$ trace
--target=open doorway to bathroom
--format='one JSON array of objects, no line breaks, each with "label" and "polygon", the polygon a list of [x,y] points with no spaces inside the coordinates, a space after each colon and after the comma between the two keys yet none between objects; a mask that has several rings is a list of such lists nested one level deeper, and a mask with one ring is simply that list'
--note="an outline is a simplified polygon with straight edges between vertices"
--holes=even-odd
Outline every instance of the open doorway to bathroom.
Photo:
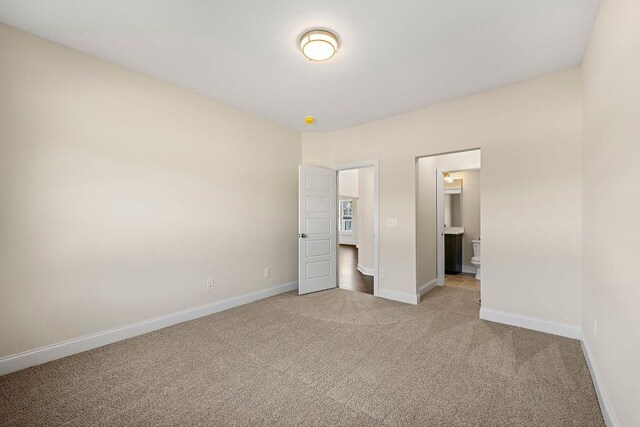
[{"label": "open doorway to bathroom", "polygon": [[467,151],[422,157],[416,159],[416,249],[417,261],[416,284],[419,295],[423,295],[438,286],[444,286],[466,290],[480,292],[482,272],[481,261],[481,153],[478,149]]},{"label": "open doorway to bathroom", "polygon": [[474,169],[455,171],[441,171],[442,178],[438,174],[437,179],[445,181],[442,192],[443,206],[443,219],[438,225],[438,229],[444,230],[444,236],[440,235],[440,245],[444,254],[443,259],[439,258],[439,270],[444,270],[444,285],[469,289],[479,290],[481,277],[480,205],[480,169]]},{"label": "open doorway to bathroom", "polygon": [[374,168],[370,166],[352,169],[338,171],[338,234],[339,238],[338,261],[338,284],[340,288],[374,295]]}]

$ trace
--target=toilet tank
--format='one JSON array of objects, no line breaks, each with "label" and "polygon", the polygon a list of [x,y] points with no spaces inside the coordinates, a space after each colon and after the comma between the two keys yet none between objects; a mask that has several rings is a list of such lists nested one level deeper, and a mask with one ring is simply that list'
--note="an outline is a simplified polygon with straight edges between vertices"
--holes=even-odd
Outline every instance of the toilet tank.
[{"label": "toilet tank", "polygon": [[473,257],[481,258],[481,241],[479,240],[472,240],[473,252]]}]

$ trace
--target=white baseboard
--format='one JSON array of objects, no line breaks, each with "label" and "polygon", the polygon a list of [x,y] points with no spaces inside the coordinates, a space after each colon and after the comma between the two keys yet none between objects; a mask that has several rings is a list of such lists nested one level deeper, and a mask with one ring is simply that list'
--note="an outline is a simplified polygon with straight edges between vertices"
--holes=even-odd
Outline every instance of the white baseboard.
[{"label": "white baseboard", "polygon": [[580,339],[580,327],[576,325],[559,322],[523,315],[499,311],[482,307],[480,310],[480,319],[533,330],[574,339]]},{"label": "white baseboard", "polygon": [[419,297],[423,295],[438,286],[437,282],[438,282],[437,278],[435,278],[430,281],[422,285],[418,288],[418,295]]},{"label": "white baseboard", "polygon": [[605,390],[595,359],[588,343],[585,338],[581,335],[581,331],[579,326],[521,315],[513,314],[485,308],[481,308],[480,313],[481,319],[510,325],[580,340],[585,357],[594,385],[599,403],[605,423],[609,427],[619,427],[620,425]]},{"label": "white baseboard", "polygon": [[417,294],[410,294],[394,291],[382,289],[379,289],[378,296],[379,297],[383,298],[397,301],[414,305],[417,305],[419,302],[419,298]]},{"label": "white baseboard", "polygon": [[358,272],[359,270],[362,274],[370,276],[374,276],[374,270],[373,268],[365,267],[360,264],[357,265]]},{"label": "white baseboard", "polygon": [[465,273],[476,274],[476,267],[472,266],[464,265],[462,267],[462,272]]},{"label": "white baseboard", "polygon": [[292,291],[298,288],[298,281],[254,292],[205,305],[184,310],[123,326],[27,351],[21,353],[0,358],[0,375],[6,374],[99,347],[167,327],[222,311],[286,292]]},{"label": "white baseboard", "polygon": [[594,385],[599,403],[605,423],[609,427],[619,427],[620,425],[604,388],[603,384],[595,359],[588,343],[584,337],[582,337],[581,342],[583,351]]}]

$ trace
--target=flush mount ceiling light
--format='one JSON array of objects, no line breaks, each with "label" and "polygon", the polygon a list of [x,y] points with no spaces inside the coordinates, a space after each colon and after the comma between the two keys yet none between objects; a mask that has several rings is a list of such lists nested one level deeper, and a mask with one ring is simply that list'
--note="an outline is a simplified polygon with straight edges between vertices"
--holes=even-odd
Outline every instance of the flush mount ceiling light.
[{"label": "flush mount ceiling light", "polygon": [[329,59],[334,56],[338,48],[338,40],[336,35],[331,32],[324,30],[312,30],[303,34],[300,39],[300,48],[303,54],[309,59],[313,61],[323,61]]}]

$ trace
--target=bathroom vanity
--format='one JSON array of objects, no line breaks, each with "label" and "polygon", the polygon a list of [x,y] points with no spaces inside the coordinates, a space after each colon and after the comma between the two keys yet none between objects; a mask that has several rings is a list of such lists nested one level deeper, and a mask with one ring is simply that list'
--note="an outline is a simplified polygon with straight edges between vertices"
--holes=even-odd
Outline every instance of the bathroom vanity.
[{"label": "bathroom vanity", "polygon": [[445,274],[457,274],[462,273],[462,239],[464,232],[464,227],[445,227],[445,237],[444,241],[445,251]]}]

